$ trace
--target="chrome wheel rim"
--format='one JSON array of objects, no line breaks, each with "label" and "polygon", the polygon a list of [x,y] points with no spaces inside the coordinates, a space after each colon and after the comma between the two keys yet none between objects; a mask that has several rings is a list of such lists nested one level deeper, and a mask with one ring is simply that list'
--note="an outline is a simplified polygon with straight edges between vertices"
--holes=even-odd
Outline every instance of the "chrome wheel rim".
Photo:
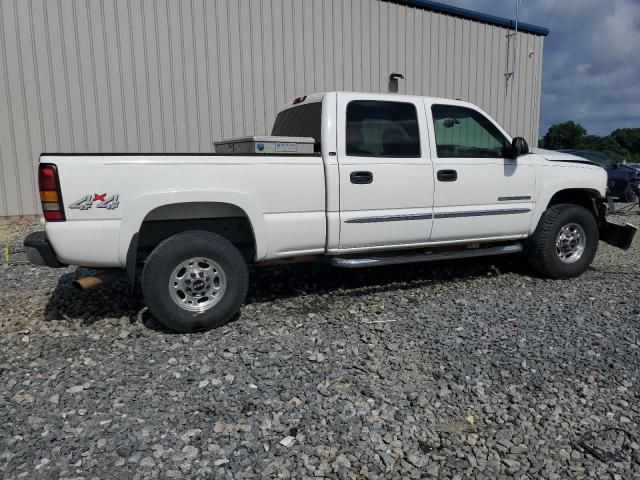
[{"label": "chrome wheel rim", "polygon": [[582,226],[576,223],[569,223],[561,228],[557,236],[556,243],[556,251],[559,258],[562,262],[568,264],[577,262],[582,256],[585,250],[586,244],[586,235]]},{"label": "chrome wheel rim", "polygon": [[209,258],[203,257],[194,257],[181,262],[172,272],[169,281],[169,291],[171,299],[182,309],[192,312],[201,313],[215,306],[222,298],[226,290],[227,282],[225,272],[218,263]]}]

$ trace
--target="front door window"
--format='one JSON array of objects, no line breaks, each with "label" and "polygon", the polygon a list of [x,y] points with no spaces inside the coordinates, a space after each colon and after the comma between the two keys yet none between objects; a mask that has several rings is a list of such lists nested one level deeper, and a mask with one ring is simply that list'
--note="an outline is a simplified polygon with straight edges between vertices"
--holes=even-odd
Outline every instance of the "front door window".
[{"label": "front door window", "polygon": [[470,108],[448,105],[433,105],[432,110],[434,125],[436,149],[439,158],[503,158],[506,144],[506,139],[501,133],[485,116]]}]

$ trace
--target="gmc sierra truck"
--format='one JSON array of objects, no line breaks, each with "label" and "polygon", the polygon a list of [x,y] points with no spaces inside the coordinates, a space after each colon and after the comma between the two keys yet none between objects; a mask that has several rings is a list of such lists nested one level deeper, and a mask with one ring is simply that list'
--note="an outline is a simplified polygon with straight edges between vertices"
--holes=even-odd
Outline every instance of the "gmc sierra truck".
[{"label": "gmc sierra truck", "polygon": [[212,154],[41,154],[39,169],[39,185],[46,231],[32,234],[24,240],[30,262],[51,267],[74,265],[103,269],[108,273],[80,284],[95,284],[119,271],[127,275],[133,287],[139,283],[150,312],[167,327],[179,331],[207,330],[228,322],[240,309],[248,288],[249,264],[264,265],[289,262],[324,261],[338,267],[353,268],[444,259],[521,253],[536,271],[553,279],[579,276],[591,265],[600,239],[623,249],[629,248],[636,230],[632,225],[614,225],[605,218],[606,171],[584,158],[558,152],[530,149],[523,137],[512,138],[493,118],[471,103],[444,99],[390,94],[332,92],[301,96],[279,110],[271,135],[313,138],[313,154],[270,153]]}]

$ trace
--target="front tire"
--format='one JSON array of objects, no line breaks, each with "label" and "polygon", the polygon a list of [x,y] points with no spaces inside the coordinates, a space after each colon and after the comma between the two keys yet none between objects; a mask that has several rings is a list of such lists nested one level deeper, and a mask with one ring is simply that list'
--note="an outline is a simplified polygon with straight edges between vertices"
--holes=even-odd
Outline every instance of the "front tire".
[{"label": "front tire", "polygon": [[624,196],[622,200],[625,202],[630,203],[634,203],[638,202],[638,197],[631,183],[629,183],[625,189]]},{"label": "front tire", "polygon": [[224,325],[238,312],[245,298],[248,287],[248,267],[243,257],[236,247],[223,237],[206,231],[189,231],[174,235],[160,243],[147,258],[142,276],[142,289],[145,300],[153,316],[167,328],[180,332],[204,331]]},{"label": "front tire", "polygon": [[534,233],[527,241],[527,257],[533,268],[543,275],[551,278],[560,279],[576,277],[585,272],[591,264],[596,253],[599,240],[599,231],[596,219],[592,213],[584,207],[573,204],[558,204],[547,209],[543,214]]}]

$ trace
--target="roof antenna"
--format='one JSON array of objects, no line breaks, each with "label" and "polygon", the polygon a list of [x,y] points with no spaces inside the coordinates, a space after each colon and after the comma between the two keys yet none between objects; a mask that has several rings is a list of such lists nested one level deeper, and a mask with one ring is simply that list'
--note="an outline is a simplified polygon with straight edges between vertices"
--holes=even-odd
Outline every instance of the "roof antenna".
[{"label": "roof antenna", "polygon": [[[517,37],[518,33],[519,11],[519,5],[521,0],[515,0],[516,5],[515,20],[515,27],[514,32],[506,35],[507,39],[507,71],[505,74],[506,83],[505,84],[505,97],[508,93],[509,79],[515,78],[517,62]],[[511,41],[513,38],[513,48],[511,48]],[[510,55],[512,49],[514,55]]]}]

